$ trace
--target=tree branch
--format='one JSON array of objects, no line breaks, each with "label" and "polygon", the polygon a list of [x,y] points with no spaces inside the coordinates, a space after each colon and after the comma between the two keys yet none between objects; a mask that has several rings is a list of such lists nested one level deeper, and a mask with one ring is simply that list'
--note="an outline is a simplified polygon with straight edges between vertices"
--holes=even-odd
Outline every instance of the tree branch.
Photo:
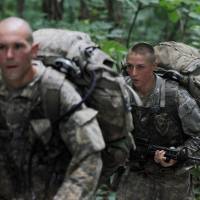
[{"label": "tree branch", "polygon": [[130,38],[131,38],[131,34],[135,25],[139,12],[143,9],[142,7],[142,3],[140,2],[139,1],[137,9],[133,18],[130,28],[128,33],[127,44],[126,43],[127,48],[129,48]]}]

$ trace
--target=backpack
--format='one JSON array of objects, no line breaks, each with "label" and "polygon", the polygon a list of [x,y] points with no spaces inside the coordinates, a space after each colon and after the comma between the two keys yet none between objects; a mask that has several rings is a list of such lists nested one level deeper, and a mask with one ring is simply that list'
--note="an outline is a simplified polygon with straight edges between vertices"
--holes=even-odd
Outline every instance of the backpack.
[{"label": "backpack", "polygon": [[[133,126],[132,123],[132,119],[129,102],[130,102],[129,96],[124,79],[115,72],[112,68],[114,61],[105,53],[99,49],[97,45],[93,42],[87,34],[80,32],[63,29],[40,29],[34,32],[33,31],[34,42],[39,43],[39,50],[37,58],[43,62],[46,66],[51,66],[59,71],[64,72],[66,78],[72,82],[82,97],[82,101],[67,113],[69,115],[73,113],[83,102],[89,107],[93,108],[98,111],[97,119],[103,135],[106,145],[106,147],[115,142],[114,149],[120,148],[127,153],[129,152],[129,147],[131,148],[135,147],[133,143],[129,144],[128,143],[133,141],[129,133],[131,132]],[[58,97],[57,92],[52,92],[51,88],[47,88],[45,96],[46,108],[49,113],[49,117],[53,113],[58,113],[57,111]],[[110,155],[103,158],[103,162],[111,162]],[[127,137],[129,141],[121,144],[118,141],[122,140]],[[57,87],[59,91],[59,84]],[[105,151],[103,151],[104,156]]]},{"label": "backpack", "polygon": [[156,72],[161,73],[164,77],[173,79],[177,81],[184,87],[188,90],[191,95],[195,98],[196,102],[200,105],[200,52],[195,48],[185,44],[172,41],[168,41],[170,42],[162,42],[155,46],[154,48],[156,57],[157,67]]}]

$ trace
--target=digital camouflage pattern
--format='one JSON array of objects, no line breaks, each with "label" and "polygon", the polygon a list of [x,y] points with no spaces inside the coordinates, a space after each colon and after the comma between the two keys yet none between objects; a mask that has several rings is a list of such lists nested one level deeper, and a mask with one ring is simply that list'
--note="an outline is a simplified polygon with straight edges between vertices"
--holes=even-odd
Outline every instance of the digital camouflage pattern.
[{"label": "digital camouflage pattern", "polygon": [[90,75],[94,72],[97,79],[95,89],[86,101],[86,105],[98,111],[97,119],[103,134],[106,144],[106,149],[102,154],[103,162],[106,169],[106,177],[109,178],[108,174],[112,174],[119,166],[123,165],[128,157],[129,151],[133,146],[130,141],[129,134],[132,129],[132,117],[129,108],[130,101],[125,82],[122,77],[121,77],[112,69],[113,61],[109,56],[99,49],[95,43],[91,41],[89,35],[81,32],[58,29],[41,29],[34,32],[33,34],[35,42],[40,44],[39,45],[38,59],[42,60],[47,65],[53,65],[55,59],[60,57],[69,59],[75,62],[77,66],[81,69],[81,76],[67,76],[77,87],[82,96],[87,93],[91,84],[92,76]]},{"label": "digital camouflage pattern", "polygon": [[168,69],[172,69],[172,68],[180,72],[186,73],[189,69],[189,71],[193,69],[190,68],[194,68],[198,67],[196,63],[199,60],[200,54],[199,50],[193,47],[183,43],[171,41],[167,42],[162,42],[153,47],[157,56],[157,61],[158,65],[165,66],[167,70]]},{"label": "digital camouflage pattern", "polygon": [[[156,85],[152,92],[146,97],[141,97],[143,104],[142,106],[135,106],[133,103],[133,119],[135,128],[133,132],[134,137],[145,138],[149,143],[162,146],[180,148],[184,146],[189,148],[188,155],[199,155],[200,137],[200,110],[197,104],[187,91],[182,88],[175,82],[171,81],[167,81],[156,75]],[[149,200],[181,200],[192,199],[192,185],[190,171],[194,164],[190,161],[176,163],[174,166],[165,168],[155,163],[152,157],[143,153],[144,151],[140,145],[136,143],[136,151],[131,152],[130,162],[127,170],[123,177],[118,190],[118,200],[136,200],[140,199]]]},{"label": "digital camouflage pattern", "polygon": [[[41,87],[45,80],[41,81],[46,69],[41,63],[34,63],[39,75],[25,87],[15,91],[9,92],[2,81],[0,80],[0,150],[0,173],[1,177],[0,182],[0,199],[9,200],[19,199],[22,200],[78,200],[91,199],[97,183],[101,170],[102,164],[99,153],[105,146],[99,127],[95,119],[97,112],[83,105],[75,112],[71,116],[67,116],[62,119],[59,124],[53,124],[47,117],[44,110]],[[69,109],[81,99],[70,82],[64,80],[59,92],[60,92],[59,107],[61,115]],[[57,78],[59,72],[55,72]],[[54,69],[50,72],[54,73]]]},{"label": "digital camouflage pattern", "polygon": [[182,174],[177,176],[172,169],[167,172],[163,173],[158,171],[158,174],[157,172],[153,174],[149,174],[141,172],[126,172],[128,173],[123,175],[122,180],[120,184],[118,194],[117,193],[118,200],[194,200],[190,185],[191,184],[190,175],[187,173]]},{"label": "digital camouflage pattern", "polygon": [[200,54],[199,50],[186,44],[172,41],[168,42],[162,42],[155,46],[154,48],[156,57],[157,57],[158,69],[159,71],[164,69],[165,70],[171,70],[171,69],[175,70],[179,72],[183,75],[183,78],[181,79],[181,83],[191,94],[196,100],[199,105],[200,105]]}]

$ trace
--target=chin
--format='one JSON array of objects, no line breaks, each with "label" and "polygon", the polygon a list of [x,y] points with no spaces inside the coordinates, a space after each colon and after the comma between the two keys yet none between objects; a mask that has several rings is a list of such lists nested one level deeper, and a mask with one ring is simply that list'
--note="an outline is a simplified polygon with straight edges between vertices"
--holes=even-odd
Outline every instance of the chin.
[{"label": "chin", "polygon": [[136,87],[140,87],[140,83],[138,81],[134,82],[136,81],[133,81],[133,85]]},{"label": "chin", "polygon": [[6,79],[12,81],[20,80],[22,78],[18,75],[14,74],[9,74],[11,75],[6,76]]}]

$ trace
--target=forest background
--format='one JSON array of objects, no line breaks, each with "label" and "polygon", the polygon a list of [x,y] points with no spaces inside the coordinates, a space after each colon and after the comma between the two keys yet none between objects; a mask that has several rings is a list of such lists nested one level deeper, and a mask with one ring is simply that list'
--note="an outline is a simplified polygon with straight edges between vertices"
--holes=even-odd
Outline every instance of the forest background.
[{"label": "forest background", "polygon": [[[120,62],[125,55],[129,47],[136,42],[141,41],[149,42],[153,45],[165,41],[172,41],[182,42],[200,49],[200,0],[13,0],[0,0],[0,19],[11,16],[17,16],[22,17],[29,21],[34,30],[47,27],[64,28],[89,33],[93,41],[94,41],[116,61],[116,70],[120,70]],[[200,168],[196,167],[193,172],[194,176],[196,200],[200,200]],[[106,199],[115,200],[115,193],[109,191],[101,190],[97,199],[100,200]],[[108,192],[108,196],[104,194]]]}]

